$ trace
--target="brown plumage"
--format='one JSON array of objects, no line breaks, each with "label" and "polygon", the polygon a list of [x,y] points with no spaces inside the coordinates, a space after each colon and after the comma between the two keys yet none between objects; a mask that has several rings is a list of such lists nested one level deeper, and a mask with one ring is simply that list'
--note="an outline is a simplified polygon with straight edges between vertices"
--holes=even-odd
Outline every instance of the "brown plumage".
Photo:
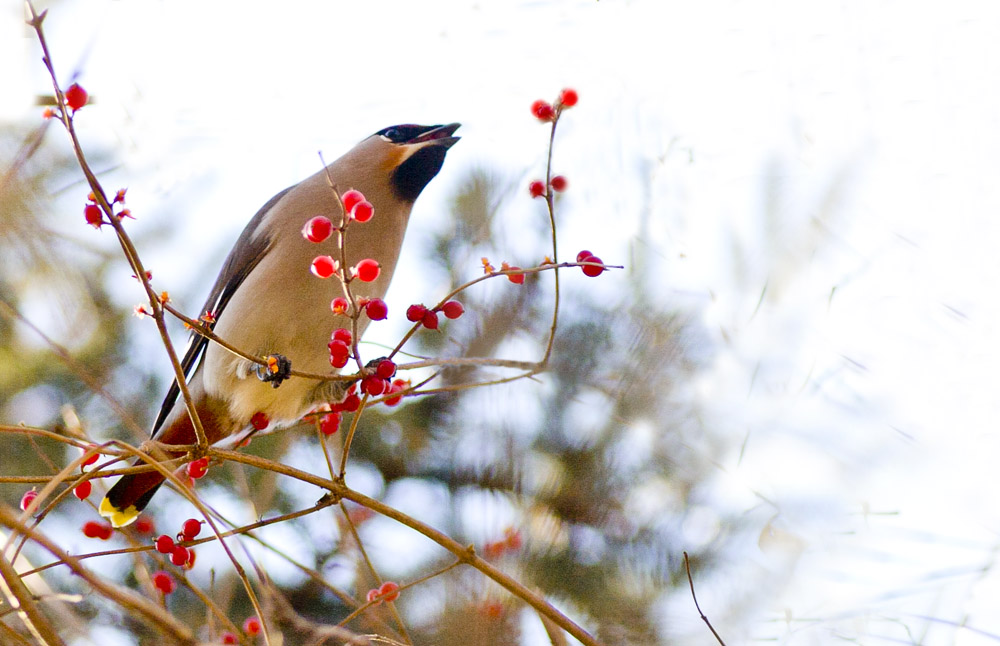
[{"label": "brown plumage", "polygon": [[[216,316],[214,332],[228,343],[258,357],[276,353],[288,358],[295,370],[314,373],[330,373],[327,345],[336,322],[330,310],[330,301],[343,293],[336,279],[321,280],[308,272],[313,257],[326,254],[340,258],[335,235],[319,245],[306,241],[301,234],[302,225],[313,216],[324,215],[338,224],[341,209],[330,187],[329,177],[340,191],[359,189],[375,207],[375,217],[369,222],[351,224],[346,239],[349,266],[366,257],[381,263],[380,277],[372,283],[352,282],[354,294],[370,298],[383,297],[395,268],[414,200],[440,169],[448,149],[459,139],[453,135],[459,124],[443,126],[396,125],[373,134],[323,170],[271,198],[250,221],[227,258],[204,307]],[[314,406],[338,395],[333,383],[290,377],[276,387],[257,378],[254,364],[197,335],[192,335],[182,362],[194,402],[210,444],[249,428],[251,417],[259,411],[267,416],[274,428],[293,423]],[[99,512],[117,526],[127,525],[136,518],[165,478],[153,472],[123,476],[102,501]],[[195,432],[176,383],[172,383],[153,427],[153,439],[169,444],[195,444]],[[369,320],[363,315],[357,323],[361,335]]]}]

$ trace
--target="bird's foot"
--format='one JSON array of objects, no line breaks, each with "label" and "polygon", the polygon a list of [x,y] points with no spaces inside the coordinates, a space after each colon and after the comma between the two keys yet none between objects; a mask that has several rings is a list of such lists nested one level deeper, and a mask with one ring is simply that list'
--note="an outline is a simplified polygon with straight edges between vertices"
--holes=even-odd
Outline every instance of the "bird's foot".
[{"label": "bird's foot", "polygon": [[258,365],[255,370],[258,378],[262,381],[271,383],[274,388],[278,388],[284,380],[290,376],[291,368],[291,361],[286,357],[279,354],[265,355],[266,365]]}]

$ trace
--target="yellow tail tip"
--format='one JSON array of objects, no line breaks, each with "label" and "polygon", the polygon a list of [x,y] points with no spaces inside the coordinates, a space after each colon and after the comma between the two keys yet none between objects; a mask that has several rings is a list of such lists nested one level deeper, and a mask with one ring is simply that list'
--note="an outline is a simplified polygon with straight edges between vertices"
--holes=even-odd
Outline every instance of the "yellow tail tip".
[{"label": "yellow tail tip", "polygon": [[121,510],[114,506],[106,496],[101,502],[99,509],[99,514],[103,517],[109,520],[113,527],[120,528],[128,525],[136,520],[140,513],[133,504],[124,510]]}]

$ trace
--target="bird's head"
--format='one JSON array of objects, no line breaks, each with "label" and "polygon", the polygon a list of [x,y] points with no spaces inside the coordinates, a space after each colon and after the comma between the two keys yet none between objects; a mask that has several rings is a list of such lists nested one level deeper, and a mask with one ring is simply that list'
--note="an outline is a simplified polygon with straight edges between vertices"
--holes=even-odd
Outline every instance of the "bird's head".
[{"label": "bird's head", "polygon": [[375,133],[361,142],[349,154],[355,154],[375,162],[379,170],[389,178],[390,187],[395,197],[403,202],[413,203],[426,185],[435,177],[442,167],[448,149],[460,139],[452,134],[461,126],[458,122],[445,125],[429,126],[406,124],[387,127]]}]

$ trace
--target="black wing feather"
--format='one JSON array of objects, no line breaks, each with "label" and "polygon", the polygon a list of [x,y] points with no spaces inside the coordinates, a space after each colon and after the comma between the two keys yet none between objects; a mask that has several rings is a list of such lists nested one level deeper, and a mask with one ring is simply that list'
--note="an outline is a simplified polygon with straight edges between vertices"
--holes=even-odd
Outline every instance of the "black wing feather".
[{"label": "black wing feather", "polygon": [[[267,252],[271,241],[269,236],[255,236],[258,226],[267,213],[294,187],[289,187],[271,198],[255,215],[246,226],[229,254],[217,279],[200,313],[211,311],[217,319],[241,284]],[[193,331],[187,344],[185,353],[181,363],[186,379],[190,380],[201,360],[208,342],[207,338]],[[159,411],[152,430],[154,437],[175,404],[180,392],[176,377],[171,384]],[[212,322],[209,327],[215,327]]]}]

